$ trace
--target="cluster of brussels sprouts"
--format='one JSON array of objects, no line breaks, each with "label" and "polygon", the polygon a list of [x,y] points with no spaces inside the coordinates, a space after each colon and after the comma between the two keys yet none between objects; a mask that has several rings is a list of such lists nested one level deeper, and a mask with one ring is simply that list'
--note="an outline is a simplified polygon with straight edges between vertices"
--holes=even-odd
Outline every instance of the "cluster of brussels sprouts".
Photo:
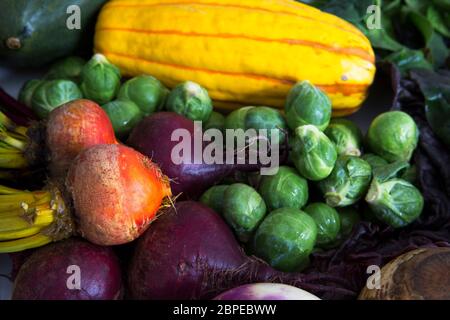
[{"label": "cluster of brussels sprouts", "polygon": [[280,139],[289,138],[289,164],[280,168],[276,174],[255,177],[254,173],[243,174],[237,179],[228,179],[206,191],[199,200],[222,215],[240,240],[250,252],[263,259],[276,268],[283,271],[299,271],[308,266],[310,254],[314,251],[336,247],[350,235],[355,224],[364,219],[374,222],[387,224],[395,228],[404,227],[418,218],[423,209],[423,196],[414,185],[416,168],[408,164],[418,143],[418,129],[412,118],[404,112],[386,112],[374,119],[365,138],[356,124],[347,119],[331,119],[331,102],[325,94],[309,82],[305,81],[299,83],[292,88],[286,101],[284,115],[272,108],[251,106],[237,109],[224,118],[220,114],[211,116],[205,127],[224,129],[280,129]]},{"label": "cluster of brussels sprouts", "polygon": [[30,80],[20,91],[20,100],[35,110],[40,117],[45,118],[51,110],[70,100],[82,98],[93,100],[102,106],[109,116],[118,137],[123,139],[143,117],[164,109],[175,112],[195,121],[202,121],[204,130],[213,128],[221,130],[230,129],[266,129],[270,140],[272,130],[278,133],[278,144],[289,143],[289,163],[274,174],[261,176],[255,173],[242,173],[240,179],[228,179],[206,191],[199,200],[221,214],[247,249],[276,268],[285,271],[297,271],[307,266],[310,254],[315,250],[332,248],[343,242],[363,216],[366,220],[386,223],[395,228],[404,227],[419,217],[424,207],[423,197],[415,185],[415,168],[409,162],[418,143],[419,131],[413,119],[407,113],[396,111],[383,113],[374,119],[365,137],[356,124],[346,119],[331,119],[332,113],[331,101],[321,90],[307,81],[300,82],[291,89],[287,97],[283,114],[277,109],[264,106],[249,106],[240,108],[225,116],[213,110],[213,104],[206,90],[198,84],[190,81],[179,84],[170,91],[157,79],[149,75],[136,76],[122,83],[120,71],[102,55],[96,54],[88,62],[71,56],[55,64],[42,80]]}]

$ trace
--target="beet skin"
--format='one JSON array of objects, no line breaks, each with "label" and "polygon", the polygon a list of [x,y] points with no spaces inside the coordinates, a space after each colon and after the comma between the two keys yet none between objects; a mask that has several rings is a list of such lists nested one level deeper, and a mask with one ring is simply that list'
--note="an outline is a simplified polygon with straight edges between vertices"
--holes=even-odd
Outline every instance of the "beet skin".
[{"label": "beet skin", "polygon": [[[122,288],[121,273],[118,260],[111,248],[98,246],[79,239],[70,239],[51,244],[36,250],[21,268],[15,280],[12,298],[18,300],[102,300],[119,299],[122,295]],[[76,289],[77,282],[73,280],[74,268],[79,268],[80,282],[80,289]]]}]

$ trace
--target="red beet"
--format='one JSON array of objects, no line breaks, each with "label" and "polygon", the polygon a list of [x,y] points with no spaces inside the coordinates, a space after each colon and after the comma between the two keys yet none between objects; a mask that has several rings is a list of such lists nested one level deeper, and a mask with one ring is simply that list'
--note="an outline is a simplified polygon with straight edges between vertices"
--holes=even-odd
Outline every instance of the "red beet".
[{"label": "red beet", "polygon": [[[120,299],[122,294],[122,284],[119,263],[111,248],[97,246],[88,242],[76,239],[70,239],[64,241],[48,245],[37,250],[33,254],[22,266],[15,280],[12,299],[41,300],[94,300]],[[76,282],[73,277],[77,271],[72,271],[79,266],[80,284],[80,289],[77,289]]]},{"label": "red beet", "polygon": [[201,203],[188,201],[177,203],[174,208],[163,214],[146,232],[139,240],[130,266],[128,283],[131,297],[135,299],[209,299],[225,291],[244,284],[262,282],[271,282],[291,284],[323,297],[333,297],[334,279],[320,274],[303,275],[293,273],[289,274],[276,271],[262,261],[255,258],[246,256],[240,247],[229,228],[219,215]]},{"label": "red beet", "polygon": [[[172,151],[179,141],[171,141],[172,132],[177,129],[186,129],[194,138],[194,122],[184,117],[172,112],[159,112],[145,118],[134,128],[127,142],[127,144],[149,157],[153,161],[159,165],[164,174],[168,176],[171,180],[172,195],[176,196],[181,193],[188,198],[195,199],[203,193],[208,188],[221,180],[229,174],[233,170],[234,166],[225,164],[208,164],[204,163],[198,164],[193,164],[193,156],[187,154],[184,160],[188,160],[192,163],[174,164],[171,158]],[[192,138],[191,148],[192,154],[194,149],[194,139]]]}]

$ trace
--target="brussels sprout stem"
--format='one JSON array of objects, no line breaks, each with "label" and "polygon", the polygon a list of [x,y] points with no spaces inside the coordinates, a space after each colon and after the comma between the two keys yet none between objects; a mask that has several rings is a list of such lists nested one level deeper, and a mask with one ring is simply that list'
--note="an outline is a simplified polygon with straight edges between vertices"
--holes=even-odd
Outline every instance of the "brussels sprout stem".
[{"label": "brussels sprout stem", "polygon": [[56,188],[52,188],[45,190],[32,192],[19,190],[0,185],[0,253],[14,252],[41,246],[53,241],[65,238],[71,235],[73,231],[72,220],[65,206],[65,202]]},{"label": "brussels sprout stem", "polygon": [[381,193],[379,189],[379,185],[377,182],[373,181],[371,186],[366,196],[366,201],[369,203],[374,203],[379,198]]},{"label": "brussels sprout stem", "polygon": [[341,195],[337,193],[332,193],[330,192],[325,194],[326,203],[330,206],[333,207],[337,207],[342,201],[343,200]]}]

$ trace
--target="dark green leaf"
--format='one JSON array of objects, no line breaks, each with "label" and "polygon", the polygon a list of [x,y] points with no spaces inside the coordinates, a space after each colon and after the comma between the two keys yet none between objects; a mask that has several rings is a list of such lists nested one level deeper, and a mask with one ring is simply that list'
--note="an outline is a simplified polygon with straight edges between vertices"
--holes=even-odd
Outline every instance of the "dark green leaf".
[{"label": "dark green leaf", "polygon": [[433,6],[430,6],[427,11],[427,16],[428,20],[435,30],[436,30],[442,34],[447,37],[450,37],[450,30],[445,23],[443,16],[438,9]]},{"label": "dark green leaf", "polygon": [[425,57],[422,51],[417,50],[413,50],[406,48],[404,48],[399,51],[394,52],[385,58],[385,60],[394,63],[399,69],[402,75],[406,75],[409,70],[414,69],[421,68],[431,70],[433,70],[433,66]]}]

